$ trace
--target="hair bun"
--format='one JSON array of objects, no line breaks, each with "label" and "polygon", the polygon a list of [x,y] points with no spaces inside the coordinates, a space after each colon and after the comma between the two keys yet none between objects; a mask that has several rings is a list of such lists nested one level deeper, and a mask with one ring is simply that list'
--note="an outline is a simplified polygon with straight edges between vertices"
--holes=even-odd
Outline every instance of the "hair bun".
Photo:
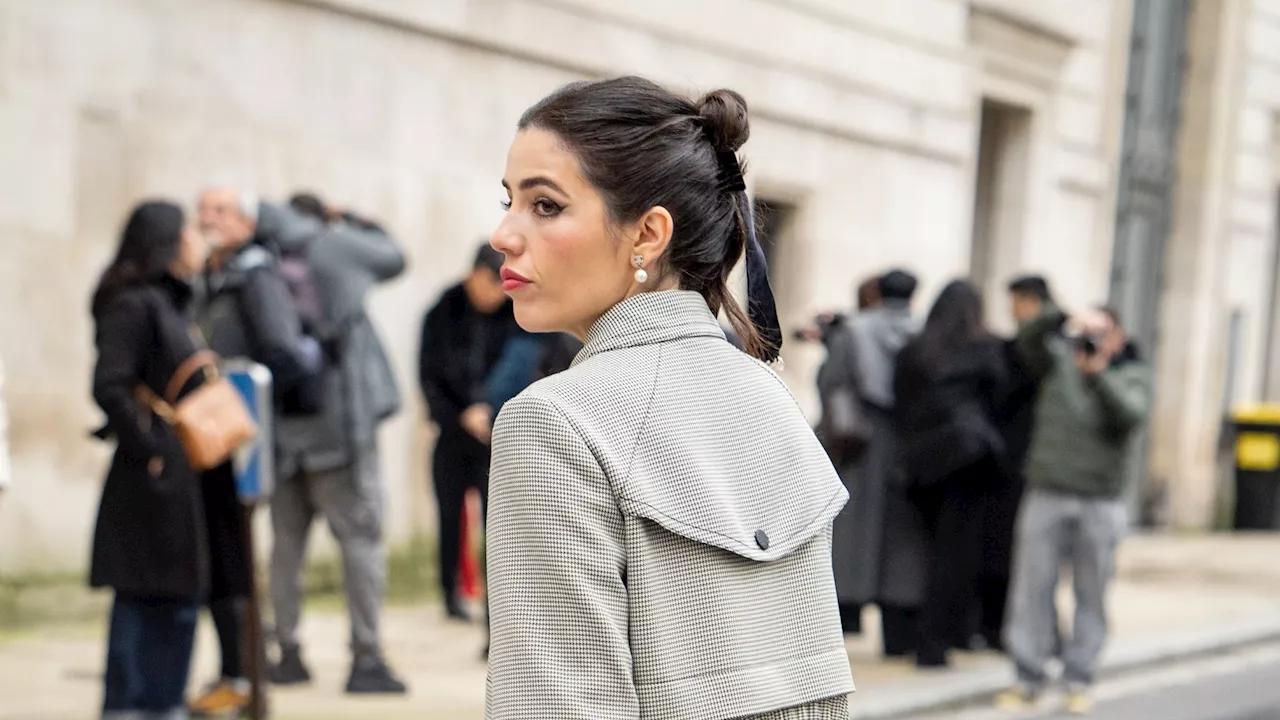
[{"label": "hair bun", "polygon": [[705,94],[697,103],[697,112],[703,123],[703,127],[716,152],[735,152],[747,142],[750,133],[747,104],[742,95],[730,89],[718,89]]}]

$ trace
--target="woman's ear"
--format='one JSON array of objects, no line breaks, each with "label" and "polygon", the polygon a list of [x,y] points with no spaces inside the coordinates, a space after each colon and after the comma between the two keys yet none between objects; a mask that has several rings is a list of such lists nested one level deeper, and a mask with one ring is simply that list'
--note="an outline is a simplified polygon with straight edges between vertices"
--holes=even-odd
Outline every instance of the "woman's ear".
[{"label": "woman's ear", "polygon": [[634,254],[644,257],[646,267],[652,267],[664,256],[672,237],[674,225],[670,214],[663,206],[654,206],[643,215],[636,223],[636,236],[633,244]]}]

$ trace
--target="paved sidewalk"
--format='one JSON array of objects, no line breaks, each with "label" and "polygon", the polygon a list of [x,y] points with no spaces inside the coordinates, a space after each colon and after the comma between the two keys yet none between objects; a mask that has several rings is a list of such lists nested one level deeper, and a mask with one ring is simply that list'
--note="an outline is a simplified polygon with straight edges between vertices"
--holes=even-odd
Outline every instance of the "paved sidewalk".
[{"label": "paved sidewalk", "polygon": [[[1109,667],[1118,668],[1162,661],[1280,635],[1280,536],[1133,537],[1123,546],[1119,578],[1112,597],[1114,640],[1107,653]],[[392,607],[386,616],[387,656],[412,686],[408,698],[354,699],[341,694],[347,670],[346,615],[333,609],[312,611],[304,621],[305,652],[317,677],[312,687],[273,691],[273,717],[283,720],[478,720],[482,719],[485,669],[479,657],[484,635],[478,627],[445,622],[440,607]],[[76,720],[93,717],[99,700],[103,642],[102,626],[46,628],[0,641],[0,720]],[[858,690],[851,707],[855,718],[886,717],[973,699],[1009,682],[1008,664],[989,654],[958,654],[954,671],[919,673],[909,663],[880,661],[874,610],[864,619],[868,634],[848,643]],[[216,645],[207,621],[202,627],[194,683],[211,677],[216,667]]]}]

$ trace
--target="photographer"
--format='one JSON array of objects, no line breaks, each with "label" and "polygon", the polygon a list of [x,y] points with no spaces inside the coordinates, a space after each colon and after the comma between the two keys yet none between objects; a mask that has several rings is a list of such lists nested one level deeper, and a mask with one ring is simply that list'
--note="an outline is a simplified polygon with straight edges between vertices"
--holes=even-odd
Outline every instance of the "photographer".
[{"label": "photographer", "polygon": [[1033,436],[1025,468],[1027,488],[1019,516],[1006,646],[1015,663],[1019,684],[996,699],[999,706],[1017,710],[1033,704],[1046,683],[1045,666],[1054,646],[1054,596],[1063,559],[1072,567],[1076,611],[1071,636],[1063,639],[1064,680],[1067,686],[1067,711],[1086,714],[1092,707],[1090,690],[1098,657],[1106,641],[1105,593],[1114,569],[1114,554],[1127,525],[1124,499],[1139,430],[1147,418],[1151,402],[1150,373],[1126,335],[1114,311],[1104,307],[1069,318],[1048,303],[1043,313],[1020,330],[1017,345],[1028,367],[1041,379]]}]

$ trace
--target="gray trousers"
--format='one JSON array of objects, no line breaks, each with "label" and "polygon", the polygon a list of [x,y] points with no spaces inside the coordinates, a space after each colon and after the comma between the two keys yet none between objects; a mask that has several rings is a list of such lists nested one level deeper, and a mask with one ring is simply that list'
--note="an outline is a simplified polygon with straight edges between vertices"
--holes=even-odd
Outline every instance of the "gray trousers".
[{"label": "gray trousers", "polygon": [[278,483],[271,501],[271,514],[274,537],[271,564],[271,589],[278,643],[283,647],[297,647],[301,605],[301,577],[310,527],[317,512],[323,516],[339,546],[343,564],[343,580],[350,618],[352,651],[355,656],[379,653],[379,615],[386,579],[386,556],[382,535],[384,500],[375,456],[368,456],[352,467],[320,473],[300,471]]},{"label": "gray trousers", "polygon": [[1097,663],[1108,634],[1105,594],[1114,572],[1115,551],[1127,528],[1127,510],[1122,500],[1094,499],[1033,489],[1024,498],[1018,519],[1014,566],[1005,633],[1005,646],[1014,661],[1020,685],[1036,691],[1046,683],[1045,666],[1054,653],[1057,616],[1054,600],[1063,564],[1071,568],[1075,605],[1072,633],[1062,640],[1064,680],[1068,685],[1092,685]]}]

